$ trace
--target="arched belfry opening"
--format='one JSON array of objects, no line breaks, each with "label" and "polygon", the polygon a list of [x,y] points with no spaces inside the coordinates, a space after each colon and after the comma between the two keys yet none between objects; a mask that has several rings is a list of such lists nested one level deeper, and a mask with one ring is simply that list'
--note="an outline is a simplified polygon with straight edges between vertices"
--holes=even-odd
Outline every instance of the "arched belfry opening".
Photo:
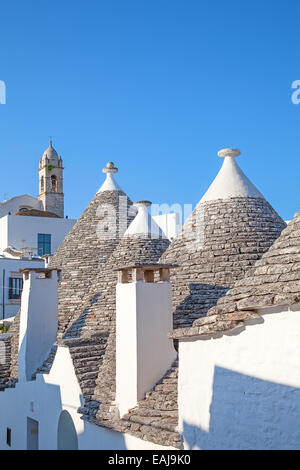
[{"label": "arched belfry opening", "polygon": [[51,190],[56,192],[57,190],[57,179],[55,175],[52,175],[51,178]]},{"label": "arched belfry opening", "polygon": [[57,450],[78,450],[78,439],[76,431],[71,415],[65,410],[63,410],[60,415],[58,424],[57,441]]}]

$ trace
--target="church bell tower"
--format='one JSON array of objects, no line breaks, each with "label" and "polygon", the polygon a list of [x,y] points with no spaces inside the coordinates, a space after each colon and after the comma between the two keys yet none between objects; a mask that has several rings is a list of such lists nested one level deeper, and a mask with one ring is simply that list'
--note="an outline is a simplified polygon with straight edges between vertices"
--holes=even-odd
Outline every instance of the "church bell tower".
[{"label": "church bell tower", "polygon": [[52,145],[52,140],[50,140],[49,146],[45,151],[39,163],[39,199],[43,205],[43,210],[51,212],[62,218],[64,217],[64,205],[63,182],[63,165],[62,158],[58,156],[56,151]]}]

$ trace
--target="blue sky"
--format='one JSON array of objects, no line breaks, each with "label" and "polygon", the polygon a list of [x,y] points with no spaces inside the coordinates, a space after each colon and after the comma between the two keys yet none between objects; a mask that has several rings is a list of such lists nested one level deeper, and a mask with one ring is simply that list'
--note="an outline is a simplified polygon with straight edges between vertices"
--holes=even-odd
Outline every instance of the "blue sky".
[{"label": "blue sky", "polygon": [[222,162],[216,152],[223,147],[237,147],[243,151],[237,162],[283,218],[290,219],[300,208],[299,182],[300,158],[300,105],[291,104],[292,82],[300,78],[299,43],[299,1],[254,0],[245,2],[230,0],[131,0],[29,1],[15,0],[1,4],[0,47],[0,79],[7,83],[7,103],[0,106],[1,199],[25,193],[38,195],[37,173],[38,161],[52,135],[55,149],[63,156],[65,169],[65,198],[66,214],[70,217],[79,217],[102,183],[104,176],[101,171],[106,162],[111,160],[119,167],[118,182],[133,200],[149,199],[157,203],[196,204],[217,173]]}]

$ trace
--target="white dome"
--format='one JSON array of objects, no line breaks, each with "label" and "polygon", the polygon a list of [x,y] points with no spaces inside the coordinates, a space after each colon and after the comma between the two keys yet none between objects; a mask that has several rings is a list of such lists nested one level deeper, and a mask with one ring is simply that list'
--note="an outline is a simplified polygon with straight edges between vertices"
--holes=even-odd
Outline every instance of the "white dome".
[{"label": "white dome", "polygon": [[50,140],[49,147],[44,151],[43,155],[42,160],[48,159],[50,163],[58,163],[59,158],[58,154],[52,145],[52,140]]}]

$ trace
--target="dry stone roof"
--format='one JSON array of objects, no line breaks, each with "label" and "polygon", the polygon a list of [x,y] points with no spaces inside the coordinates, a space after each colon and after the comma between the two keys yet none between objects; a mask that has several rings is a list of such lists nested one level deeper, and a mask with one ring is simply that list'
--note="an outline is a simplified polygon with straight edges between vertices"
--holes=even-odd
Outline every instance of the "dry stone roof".
[{"label": "dry stone roof", "polygon": [[293,219],[283,231],[280,236],[269,249],[246,275],[243,279],[237,281],[232,289],[209,310],[206,318],[196,320],[191,328],[178,332],[173,332],[174,337],[214,334],[241,326],[245,321],[260,318],[256,310],[266,307],[288,306],[300,303],[300,212],[298,212]]},{"label": "dry stone roof", "polygon": [[0,334],[0,391],[4,389],[7,385],[10,379],[11,371],[11,339],[12,335],[9,333],[4,334]]},{"label": "dry stone roof", "polygon": [[9,366],[9,370],[10,374],[5,384],[5,388],[13,387],[17,381],[18,377],[18,356],[19,340],[20,318],[20,311],[19,311],[10,327],[9,331],[11,336],[10,337],[10,347]]},{"label": "dry stone roof", "polygon": [[[138,438],[152,442],[161,445],[171,446],[179,449],[183,446],[181,437],[178,431],[178,405],[177,401],[178,373],[178,359],[176,359],[158,383],[148,392],[143,400],[142,400],[121,419],[113,415],[112,411],[109,413],[102,412],[97,414],[96,418],[89,416],[89,421],[97,425],[104,426],[116,431],[123,432],[133,435]],[[105,408],[109,410],[109,405]],[[84,413],[86,410],[80,410]]]},{"label": "dry stone roof", "polygon": [[[105,350],[102,356],[98,373],[92,395],[88,394],[85,397],[85,406],[80,410],[88,421],[100,424],[111,428],[120,430],[124,428],[124,422],[118,418],[118,414],[114,405],[116,388],[115,378],[116,368],[116,353],[115,296],[117,277],[116,269],[121,266],[133,264],[139,265],[152,264],[157,262],[165,250],[169,245],[169,240],[163,237],[152,238],[150,234],[137,233],[130,233],[123,237],[118,246],[111,256],[98,278],[98,285],[102,294],[98,297],[90,312],[91,319],[87,323],[88,327],[92,329],[93,334],[97,331],[103,331],[107,333]],[[132,426],[128,425],[125,431],[138,435],[137,426]],[[109,311],[109,321],[106,316]],[[74,361],[75,367],[76,370],[76,361]],[[176,434],[175,441],[178,437]]]},{"label": "dry stone roof", "polygon": [[[61,279],[58,285],[59,308],[58,315],[59,322],[58,331],[58,340],[63,340],[70,326],[76,320],[88,317],[89,312],[96,301],[99,289],[94,287],[102,268],[113,252],[134,216],[129,214],[129,209],[132,203],[125,193],[121,190],[112,190],[97,193],[71,230],[50,261],[49,268],[55,268],[61,270]],[[19,313],[16,317],[10,329],[12,334],[11,345],[11,379],[12,383],[16,381],[18,376],[18,357]],[[92,352],[88,353],[87,349],[95,347],[87,345],[85,354],[90,354],[91,358],[80,371],[85,377],[85,385],[87,389],[91,383],[89,367],[93,372],[93,377],[97,376],[98,369],[93,362],[94,357]],[[77,337],[81,336],[82,332],[80,327],[77,327]],[[101,340],[103,350],[105,347],[105,341]],[[117,230],[111,235],[116,226]],[[102,336],[106,334],[101,332]]]},{"label": "dry stone roof", "polygon": [[[190,328],[196,319],[206,315],[209,309],[215,305],[219,298],[223,297],[238,279],[242,279],[246,273],[261,256],[265,253],[280,234],[285,226],[284,222],[270,205],[243,173],[236,163],[226,163],[235,157],[229,154],[216,178],[187,221],[160,261],[164,263],[177,263],[181,266],[173,272],[171,276],[173,287],[174,328]],[[228,188],[230,182],[236,186]],[[231,149],[225,149],[230,153]]]},{"label": "dry stone roof", "polygon": [[[126,232],[122,239],[114,240],[109,239],[102,242],[95,248],[92,235],[98,222],[94,206],[104,202],[112,203],[120,194],[120,190],[100,190],[94,199],[63,243],[58,251],[51,261],[51,267],[56,266],[62,270],[62,279],[59,286],[59,334],[58,343],[69,348],[78,380],[80,384],[84,399],[84,405],[81,411],[87,420],[113,428],[119,420],[114,405],[115,393],[115,296],[117,277],[115,269],[121,266],[131,264],[152,264],[157,262],[170,243],[161,233],[158,237],[151,238],[151,228],[149,233],[142,233],[138,230]],[[127,223],[134,217],[128,214]],[[133,430],[134,426],[127,432],[138,432]],[[95,264],[95,258],[98,254],[98,262]],[[130,203],[127,197],[127,210]],[[82,264],[88,264],[88,269]]]},{"label": "dry stone roof", "polygon": [[51,212],[47,211],[40,210],[34,209],[21,209],[15,213],[13,214],[16,216],[27,216],[36,217],[55,218],[59,218],[59,216]]},{"label": "dry stone roof", "polygon": [[[89,308],[89,304],[94,298],[91,294],[94,281],[98,278],[99,273],[115,249],[133,217],[129,215],[128,210],[132,203],[122,190],[108,191],[97,193],[82,215],[78,220],[69,233],[51,260],[49,266],[51,268],[57,268],[61,270],[61,280],[58,291],[59,297],[59,333],[63,335],[73,318],[81,314],[84,309]],[[117,230],[112,236],[111,232],[115,227],[114,215],[116,215]]]}]

